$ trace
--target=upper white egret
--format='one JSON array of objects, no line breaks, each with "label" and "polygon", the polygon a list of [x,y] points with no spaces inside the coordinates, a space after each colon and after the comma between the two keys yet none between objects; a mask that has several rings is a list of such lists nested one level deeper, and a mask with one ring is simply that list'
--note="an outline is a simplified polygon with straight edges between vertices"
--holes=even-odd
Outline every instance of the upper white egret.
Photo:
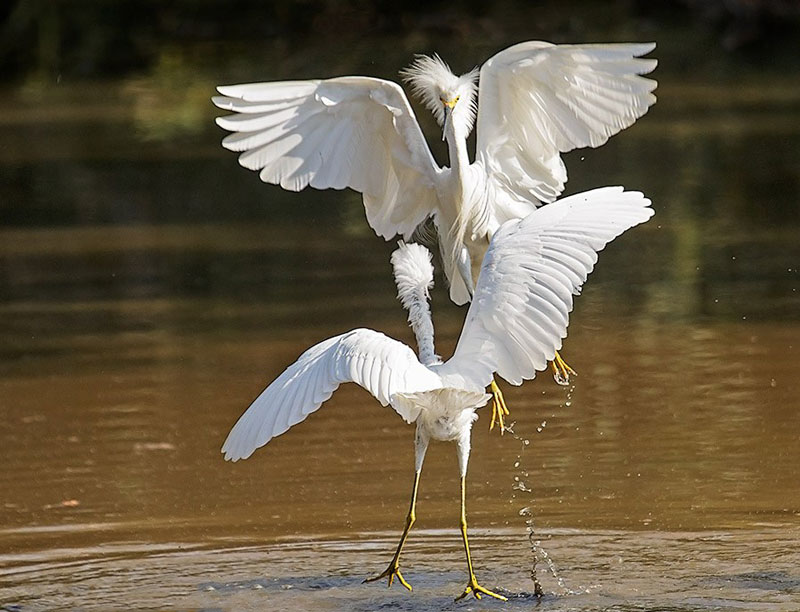
[{"label": "upper white egret", "polygon": [[607,187],[572,196],[536,210],[524,219],[507,221],[494,235],[480,269],[475,293],[453,356],[445,363],[436,355],[428,295],[434,279],[430,252],[419,244],[403,245],[391,255],[399,298],[405,308],[418,345],[418,356],[406,345],[370,329],[357,329],[324,341],[307,350],[256,398],[231,430],[221,450],[228,461],[249,457],[254,451],[305,418],[327,400],[342,382],[355,382],[371,393],[383,406],[390,404],[407,423],[415,422],[415,472],[410,508],[398,547],[386,570],[371,580],[387,577],[390,587],[395,577],[410,590],[399,569],[399,557],[416,515],[415,508],[419,479],[426,450],[431,439],[457,442],[461,481],[461,507],[460,524],[470,578],[461,598],[470,593],[505,598],[479,585],[474,573],[468,544],[465,504],[465,482],[472,424],[477,417],[474,411],[491,397],[483,391],[495,373],[516,386],[546,367],[565,337],[573,299],[595,264],[598,251],[625,230],[651,218],[650,202],[639,192],[624,192],[621,187]]},{"label": "upper white egret", "polygon": [[[433,217],[453,301],[460,305],[469,301],[473,288],[471,264],[479,265],[493,232],[507,220],[526,217],[540,203],[553,201],[562,191],[568,174],[559,154],[576,148],[601,146],[612,135],[629,126],[655,102],[656,81],[640,76],[654,70],[657,61],[638,57],[653,51],[655,43],[560,45],[531,40],[511,46],[488,59],[480,68],[457,77],[438,56],[419,56],[402,74],[443,128],[451,167],[440,167],[434,159],[403,89],[395,82],[371,77],[349,76],[320,80],[257,83],[218,87],[215,105],[236,114],[216,118],[219,126],[234,133],[223,139],[223,147],[240,152],[239,161],[246,168],[259,171],[261,180],[295,191],[310,187],[342,189],[348,187],[362,193],[368,222],[376,233],[387,239],[399,234],[407,239],[426,218]],[[466,140],[476,122],[477,136],[475,161],[470,163]]]},{"label": "upper white egret", "polygon": [[[397,83],[377,78],[354,76],[317,80],[258,83],[217,87],[222,96],[213,97],[215,105],[236,114],[216,118],[218,125],[234,133],[223,139],[223,147],[240,152],[239,161],[244,167],[259,171],[262,180],[296,192],[309,185],[319,189],[348,187],[362,193],[368,222],[375,232],[387,239],[399,234],[407,239],[426,218],[433,217],[452,301],[461,306],[473,293],[473,266],[480,263],[493,233],[506,220],[523,218],[543,202],[552,202],[562,191],[568,174],[559,153],[582,147],[602,145],[612,135],[629,126],[655,102],[655,81],[639,76],[654,70],[657,61],[638,57],[653,50],[655,43],[562,45],[531,41],[514,45],[494,55],[479,68],[457,77],[438,56],[419,56],[402,74],[442,127],[452,167],[440,167],[432,155],[405,94]],[[492,380],[493,412],[503,429],[503,414],[509,414],[499,389]],[[556,352],[553,370],[559,383],[574,372]],[[466,141],[477,118],[476,160],[470,164]]]}]

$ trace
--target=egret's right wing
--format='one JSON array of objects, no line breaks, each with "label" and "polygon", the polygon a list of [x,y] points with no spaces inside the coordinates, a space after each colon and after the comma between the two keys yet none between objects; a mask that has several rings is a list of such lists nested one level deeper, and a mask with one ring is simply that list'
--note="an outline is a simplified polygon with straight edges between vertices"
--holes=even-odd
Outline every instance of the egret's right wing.
[{"label": "egret's right wing", "polygon": [[261,180],[296,192],[306,187],[343,189],[348,187],[362,193],[369,225],[386,240],[397,234],[408,236],[436,207],[435,180],[439,169],[431,153],[403,90],[394,82],[368,77],[349,76],[321,80],[258,83],[217,87],[222,96],[213,97],[214,104],[235,114],[216,118],[217,124],[233,133],[221,141],[224,147],[241,153],[238,160],[246,168],[259,171]]},{"label": "egret's right wing", "polygon": [[566,334],[569,314],[573,306],[573,295],[577,295],[605,245],[626,230],[649,219],[653,214],[649,200],[638,192],[623,192],[623,187],[606,187],[571,196],[540,208],[521,220],[507,222],[494,235],[482,265],[473,299],[453,357],[436,371],[444,378],[461,377],[461,383],[482,388],[489,384],[495,372],[510,383],[518,385],[525,379],[531,379],[552,360]]},{"label": "egret's right wing", "polygon": [[655,69],[656,60],[637,57],[654,50],[654,43],[615,44],[555,45],[540,41],[530,41],[518,44],[501,51],[485,62],[480,71],[477,129],[476,159],[483,164],[489,180],[506,193],[510,201],[553,201],[562,191],[568,176],[560,154],[576,148],[601,146],[611,136],[634,123],[657,100],[651,92],[656,87],[656,81],[640,76]]},{"label": "egret's right wing", "polygon": [[[441,387],[440,378],[420,363],[412,350],[406,345],[370,329],[357,329],[322,342],[307,350],[257,397],[233,427],[222,448],[226,460],[236,460],[249,457],[255,450],[301,421],[321,406],[343,382],[355,382],[371,393],[384,406],[390,403],[391,396],[396,393],[432,390]],[[393,406],[408,423],[417,417],[401,407]]]}]

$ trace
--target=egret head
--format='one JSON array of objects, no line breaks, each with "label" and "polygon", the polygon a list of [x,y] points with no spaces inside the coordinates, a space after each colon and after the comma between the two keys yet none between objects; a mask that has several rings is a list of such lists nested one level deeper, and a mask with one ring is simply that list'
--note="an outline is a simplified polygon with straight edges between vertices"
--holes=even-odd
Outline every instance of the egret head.
[{"label": "egret head", "polygon": [[477,68],[461,76],[456,76],[438,55],[431,56],[418,55],[410,66],[402,71],[401,76],[411,87],[414,94],[420,97],[425,106],[431,111],[439,124],[444,127],[447,121],[452,121],[455,128],[459,131],[463,130],[464,135],[469,134],[473,126],[476,113],[476,83],[479,73]]}]

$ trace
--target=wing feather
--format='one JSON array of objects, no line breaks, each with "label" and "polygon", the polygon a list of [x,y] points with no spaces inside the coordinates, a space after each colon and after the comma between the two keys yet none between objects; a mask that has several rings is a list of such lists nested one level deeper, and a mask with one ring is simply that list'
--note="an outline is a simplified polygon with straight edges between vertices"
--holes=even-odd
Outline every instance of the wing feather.
[{"label": "wing feather", "polygon": [[655,81],[641,76],[655,69],[656,60],[638,57],[653,50],[655,44],[556,45],[536,40],[512,46],[496,54],[481,67],[480,76],[477,127],[477,159],[481,161],[490,181],[514,198],[552,202],[563,190],[567,172],[559,154],[576,148],[601,146],[611,136],[635,122],[655,101]]},{"label": "wing feather", "polygon": [[297,113],[298,104],[293,101],[289,107],[258,113],[252,113],[246,112],[217,118],[216,123],[224,129],[235,132],[251,132],[260,131],[279,126],[286,126],[287,122],[292,127],[310,118],[323,112],[324,108],[316,107],[309,104],[304,106],[302,116]]},{"label": "wing feather", "polygon": [[329,130],[324,140],[319,146],[316,156],[318,160],[318,170],[312,174],[309,182],[310,186],[317,189],[323,189],[327,186],[334,189],[344,189],[350,180],[350,167],[346,164],[325,164],[324,160],[329,159],[338,153],[338,149],[343,135],[352,128],[350,120],[343,120],[336,124],[333,128]]},{"label": "wing feather", "polygon": [[438,373],[447,380],[481,388],[489,384],[494,372],[512,384],[521,384],[523,379],[530,379],[553,358],[567,332],[568,318],[573,306],[573,295],[577,295],[597,260],[597,251],[626,230],[649,219],[653,213],[648,199],[638,192],[624,192],[622,187],[607,187],[571,196],[536,210],[522,220],[509,221],[495,233],[483,262],[472,302],[453,357],[438,369]]},{"label": "wing feather", "polygon": [[[422,365],[409,347],[378,332],[366,329],[358,329],[324,341],[307,350],[258,396],[233,427],[221,449],[226,459],[235,461],[249,456],[258,448],[303,420],[329,398],[339,385],[346,382],[355,382],[371,393],[383,406],[389,405],[395,393],[412,393],[442,388],[441,379],[437,374]],[[418,415],[405,403],[392,406],[408,422],[413,422]]]},{"label": "wing feather", "polygon": [[222,95],[211,98],[216,106],[234,113],[216,119],[219,126],[234,133],[223,138],[223,147],[240,152],[239,161],[245,168],[258,171],[262,181],[279,185],[287,190],[298,191],[308,186],[319,189],[348,187],[362,193],[369,223],[378,234],[388,239],[397,234],[408,236],[438,205],[435,187],[440,170],[430,151],[403,90],[394,82],[368,77],[340,77],[326,80],[295,81],[224,86],[217,88]]},{"label": "wing feather", "polygon": [[251,103],[272,102],[304,98],[314,93],[319,81],[309,80],[302,80],[298,81],[286,81],[270,83],[270,87],[266,88],[260,83],[220,86],[216,89],[224,96],[236,100]]}]

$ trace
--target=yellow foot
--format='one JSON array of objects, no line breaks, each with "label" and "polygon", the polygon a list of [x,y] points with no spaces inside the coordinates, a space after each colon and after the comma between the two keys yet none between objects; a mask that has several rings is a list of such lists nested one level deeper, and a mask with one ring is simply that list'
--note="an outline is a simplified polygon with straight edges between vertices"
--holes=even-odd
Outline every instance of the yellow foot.
[{"label": "yellow foot", "polygon": [[384,572],[379,575],[370,578],[366,578],[362,583],[372,582],[388,577],[388,587],[392,586],[395,576],[401,584],[410,591],[412,591],[412,587],[403,577],[399,569],[397,562],[393,560]]},{"label": "yellow foot", "polygon": [[505,430],[504,417],[510,414],[501,391],[493,378],[491,383],[492,403],[492,418],[489,430],[492,431],[496,421],[499,425],[501,436]]},{"label": "yellow foot", "polygon": [[488,590],[478,584],[475,576],[472,575],[468,584],[464,591],[455,601],[458,601],[464,598],[471,593],[478,599],[481,599],[482,595],[487,595],[503,601],[507,601],[506,597]]},{"label": "yellow foot", "polygon": [[555,357],[551,364],[553,371],[554,380],[560,385],[565,386],[569,385],[570,379],[570,375],[577,375],[577,372],[568,365],[562,358],[558,352],[556,352]]}]

